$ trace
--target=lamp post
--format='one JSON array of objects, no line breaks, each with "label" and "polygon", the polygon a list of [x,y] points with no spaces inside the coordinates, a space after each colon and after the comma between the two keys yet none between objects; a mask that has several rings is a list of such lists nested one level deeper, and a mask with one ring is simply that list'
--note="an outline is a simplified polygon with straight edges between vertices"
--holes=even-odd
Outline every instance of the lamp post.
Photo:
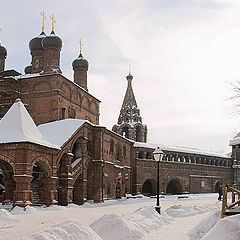
[{"label": "lamp post", "polygon": [[161,209],[159,202],[159,162],[162,161],[163,156],[164,154],[160,148],[158,147],[153,153],[154,158],[157,163],[157,203],[155,208],[158,213],[161,214],[160,208]]}]

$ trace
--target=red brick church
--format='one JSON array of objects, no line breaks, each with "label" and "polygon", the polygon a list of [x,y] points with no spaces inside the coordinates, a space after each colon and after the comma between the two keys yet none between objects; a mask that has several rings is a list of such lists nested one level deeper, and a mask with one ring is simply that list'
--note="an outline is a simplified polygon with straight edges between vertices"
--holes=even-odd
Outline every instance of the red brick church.
[{"label": "red brick church", "polygon": [[[133,77],[130,73],[127,77],[127,88],[117,124],[110,130],[103,126],[99,125],[99,107],[100,101],[88,92],[87,81],[88,61],[84,59],[81,49],[79,56],[72,62],[74,81],[67,79],[63,74],[60,67],[60,60],[62,45],[62,40],[55,33],[53,28],[50,35],[46,35],[43,28],[42,33],[30,41],[29,46],[32,58],[31,65],[26,67],[24,75],[14,70],[5,70],[5,61],[7,54],[6,48],[0,45],[0,189],[0,193],[3,197],[3,203],[11,202],[15,205],[21,206],[43,204],[50,205],[55,204],[66,205],[70,203],[82,204],[87,201],[101,202],[105,199],[122,198],[126,193],[151,195],[156,193],[156,164],[151,154],[158,145],[147,144],[147,126],[143,124],[139,109],[133,92],[132,83]],[[161,177],[160,191],[164,193],[203,192],[215,192],[221,183],[233,183],[232,158],[223,154],[190,148],[164,146],[160,146],[166,155],[160,165]]]}]

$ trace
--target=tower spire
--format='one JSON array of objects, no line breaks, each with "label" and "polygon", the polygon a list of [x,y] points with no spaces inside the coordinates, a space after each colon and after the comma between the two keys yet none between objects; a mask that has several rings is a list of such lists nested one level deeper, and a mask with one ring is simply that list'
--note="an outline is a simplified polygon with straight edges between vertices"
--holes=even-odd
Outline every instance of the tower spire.
[{"label": "tower spire", "polygon": [[130,72],[130,67],[129,69],[129,73],[127,77],[125,78],[128,80],[128,84],[127,88],[122,105],[119,116],[117,124],[113,126],[113,131],[125,136],[125,137],[130,139],[133,140],[141,142],[146,142],[146,138],[147,130],[146,125],[142,125],[142,118],[140,114],[140,110],[137,105],[132,86],[132,81],[133,77]]}]

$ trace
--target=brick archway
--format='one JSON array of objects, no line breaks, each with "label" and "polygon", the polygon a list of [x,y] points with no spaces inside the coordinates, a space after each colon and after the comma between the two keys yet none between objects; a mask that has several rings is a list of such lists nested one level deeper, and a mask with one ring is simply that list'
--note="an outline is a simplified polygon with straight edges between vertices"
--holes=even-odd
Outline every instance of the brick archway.
[{"label": "brick archway", "polygon": [[[14,172],[13,166],[8,158],[0,156],[0,193],[1,199],[3,203],[13,202],[14,198],[14,192],[16,188],[16,184],[13,178]],[[9,161],[6,161],[7,158]]]},{"label": "brick archway", "polygon": [[[35,205],[39,205],[43,204],[50,205],[51,203],[49,193],[51,190],[54,191],[56,187],[51,180],[52,179],[53,179],[51,175],[51,170],[48,162],[47,159],[41,157],[37,157],[33,162],[32,169],[32,174],[33,178],[30,185],[30,188],[33,194],[32,195],[32,204]],[[54,196],[52,200],[56,200],[56,196]]]},{"label": "brick archway", "polygon": [[149,196],[157,194],[156,193],[156,180],[154,179],[146,179],[142,186],[142,194],[145,195]]},{"label": "brick archway", "polygon": [[166,194],[179,194],[183,193],[183,189],[182,184],[180,180],[175,178],[175,179],[170,180],[168,184],[167,185],[166,190]]}]

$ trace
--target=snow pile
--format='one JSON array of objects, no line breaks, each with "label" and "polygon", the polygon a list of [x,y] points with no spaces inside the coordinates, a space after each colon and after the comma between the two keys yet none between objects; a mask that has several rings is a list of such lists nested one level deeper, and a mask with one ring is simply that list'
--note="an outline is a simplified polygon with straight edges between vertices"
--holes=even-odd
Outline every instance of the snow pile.
[{"label": "snow pile", "polygon": [[55,225],[49,228],[42,232],[35,234],[34,234],[29,237],[21,239],[23,240],[76,240],[102,240],[102,238],[97,235],[91,228],[86,225],[81,224],[81,223],[76,220],[68,220],[60,224],[56,225]]},{"label": "snow pile", "polygon": [[130,215],[122,216],[115,214],[107,214],[103,216],[89,226],[94,230],[105,240],[110,240],[114,239],[118,240],[133,239],[141,239],[144,235],[152,230],[156,229],[163,225],[169,224],[173,220],[168,216],[164,212],[160,215],[156,212],[154,208],[150,207],[144,208],[138,210],[134,213]]},{"label": "snow pile", "polygon": [[0,209],[0,229],[9,228],[15,226],[18,221],[17,220],[13,215],[6,210],[4,209]]},{"label": "snow pile", "polygon": [[116,239],[114,240],[133,239],[140,239],[141,237],[144,233],[134,222],[129,221],[121,216],[116,214],[106,214],[100,218],[90,225],[91,228],[96,232],[105,240],[109,240]]},{"label": "snow pile", "polygon": [[146,232],[150,232],[150,231],[158,228],[164,225],[166,225],[172,222],[173,219],[167,215],[164,211],[161,211],[161,215],[160,215],[156,212],[155,208],[151,207],[144,207],[146,208],[141,208],[135,212],[135,213],[128,216],[127,219],[130,221],[135,223],[140,228]]},{"label": "snow pile", "polygon": [[38,210],[35,208],[30,206],[26,206],[25,209],[21,207],[17,206],[16,206],[11,210],[11,214],[15,215],[24,214],[30,214],[35,212]]},{"label": "snow pile", "polygon": [[197,225],[189,231],[189,235],[190,239],[194,240],[198,240],[202,238],[207,232],[211,230],[211,229],[216,223],[220,218],[221,216],[221,212],[220,210],[217,210],[213,211],[204,219]]},{"label": "snow pile", "polygon": [[224,240],[228,239],[235,240],[239,240],[240,238],[240,215],[237,215],[233,216],[229,216],[219,220],[215,226],[201,239],[203,240]]},{"label": "snow pile", "polygon": [[213,209],[217,209],[220,207],[214,204],[209,204],[211,205],[201,206],[188,206],[176,205],[172,206],[166,210],[166,213],[170,216],[175,218],[182,217],[193,216],[199,214],[205,213],[212,210]]}]

